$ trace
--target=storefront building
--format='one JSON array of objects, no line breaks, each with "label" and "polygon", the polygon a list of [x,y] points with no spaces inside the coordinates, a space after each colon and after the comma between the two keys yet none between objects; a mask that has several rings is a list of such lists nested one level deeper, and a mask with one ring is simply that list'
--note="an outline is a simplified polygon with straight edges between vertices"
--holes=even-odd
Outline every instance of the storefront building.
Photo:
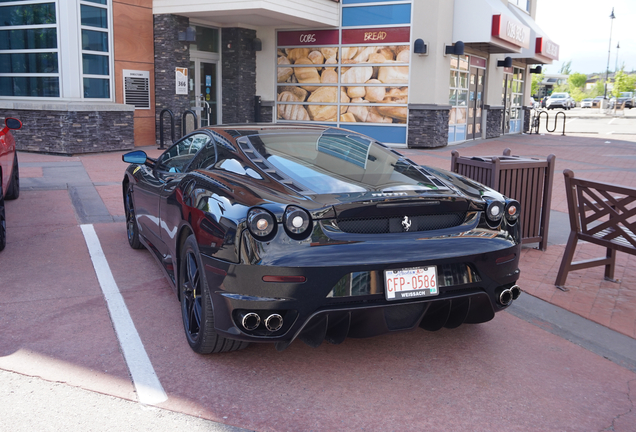
[{"label": "storefront building", "polygon": [[425,148],[522,132],[528,112],[531,71],[558,58],[558,48],[533,21],[537,0],[287,0],[255,2],[202,0],[54,0],[12,1],[0,1],[0,30],[0,117],[16,116],[25,122],[18,145],[25,150],[64,153],[116,150],[158,143],[162,123],[165,143],[170,145],[173,125],[175,138],[199,125],[255,122],[296,123],[316,122],[355,130],[397,147]]}]

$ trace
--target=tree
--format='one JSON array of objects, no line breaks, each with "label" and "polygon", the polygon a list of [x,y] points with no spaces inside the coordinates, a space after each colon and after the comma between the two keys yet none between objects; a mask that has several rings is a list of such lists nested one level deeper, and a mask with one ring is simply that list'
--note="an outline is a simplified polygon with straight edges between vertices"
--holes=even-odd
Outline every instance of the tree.
[{"label": "tree", "polygon": [[569,85],[571,89],[577,88],[582,89],[585,85],[587,80],[587,76],[585,74],[579,73],[573,73],[569,75],[568,80]]},{"label": "tree", "polygon": [[540,74],[531,74],[531,95],[539,97],[540,83],[544,80],[545,76],[545,75],[544,71]]},{"label": "tree", "polygon": [[563,63],[560,69],[560,72],[558,73],[568,75],[571,73],[571,66],[572,60]]},{"label": "tree", "polygon": [[616,73],[615,76],[614,86],[612,91],[612,95],[616,97],[620,96],[620,92],[633,92],[636,80],[636,76],[630,76],[625,73],[623,69],[622,69]]}]

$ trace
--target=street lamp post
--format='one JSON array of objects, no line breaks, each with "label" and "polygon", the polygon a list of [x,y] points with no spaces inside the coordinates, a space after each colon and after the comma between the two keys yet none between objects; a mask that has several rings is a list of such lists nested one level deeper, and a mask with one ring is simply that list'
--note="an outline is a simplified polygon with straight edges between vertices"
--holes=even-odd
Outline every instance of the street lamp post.
[{"label": "street lamp post", "polygon": [[610,37],[608,51],[608,56],[606,72],[606,79],[604,89],[604,98],[608,97],[607,96],[607,88],[609,76],[609,65],[611,49],[611,40],[612,32],[613,20],[616,18],[614,12],[614,8],[612,8],[612,11],[610,16],[609,16],[611,20],[610,33]]},{"label": "street lamp post", "polygon": [[615,74],[618,70],[618,61],[619,55],[618,55],[620,47],[620,42],[617,42],[617,47],[616,45],[617,52],[616,57],[615,70]]}]

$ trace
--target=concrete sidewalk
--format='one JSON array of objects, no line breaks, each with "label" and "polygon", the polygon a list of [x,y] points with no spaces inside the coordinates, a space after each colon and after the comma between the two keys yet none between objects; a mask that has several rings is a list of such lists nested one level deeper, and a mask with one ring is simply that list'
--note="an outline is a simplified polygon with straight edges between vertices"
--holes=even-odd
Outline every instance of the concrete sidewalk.
[{"label": "concrete sidewalk", "polygon": [[[502,155],[505,148],[513,149],[511,154],[543,158],[553,153],[556,157],[555,174],[552,197],[552,212],[550,220],[549,245],[545,252],[526,246],[522,249],[520,285],[525,292],[636,339],[636,257],[618,252],[615,276],[619,283],[605,281],[603,275],[604,267],[598,267],[569,273],[566,285],[571,291],[565,293],[555,288],[554,284],[569,231],[566,199],[562,172],[565,168],[573,170],[578,177],[636,188],[636,136],[622,135],[620,140],[571,135],[563,136],[556,134],[512,135],[488,140],[468,142],[460,145],[430,150],[401,150],[415,162],[450,170],[450,152],[456,150],[463,156],[477,156]],[[605,251],[602,247],[580,242],[574,261],[604,256]]]}]

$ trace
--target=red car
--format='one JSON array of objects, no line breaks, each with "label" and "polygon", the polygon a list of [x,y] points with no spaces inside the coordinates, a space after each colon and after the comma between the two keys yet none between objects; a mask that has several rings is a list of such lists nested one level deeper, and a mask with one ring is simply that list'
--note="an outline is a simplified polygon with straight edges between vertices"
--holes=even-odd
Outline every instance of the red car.
[{"label": "red car", "polygon": [[15,141],[10,131],[19,129],[23,126],[19,119],[12,118],[5,118],[5,128],[0,130],[0,251],[3,250],[6,244],[6,225],[4,199],[16,199],[19,195],[19,180],[18,161],[16,151]]}]

